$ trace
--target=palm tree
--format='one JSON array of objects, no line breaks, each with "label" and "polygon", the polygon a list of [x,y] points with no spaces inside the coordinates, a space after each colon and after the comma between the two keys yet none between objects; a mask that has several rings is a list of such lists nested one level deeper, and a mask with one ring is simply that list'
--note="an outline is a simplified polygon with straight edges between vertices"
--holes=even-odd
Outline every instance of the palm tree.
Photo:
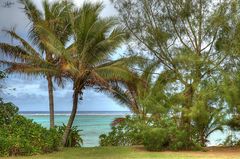
[{"label": "palm tree", "polygon": [[[146,62],[149,61],[153,61],[151,60],[147,60],[142,58],[140,61],[146,61],[142,63],[146,63],[143,65],[137,65],[138,69],[136,69],[132,68],[135,73],[138,77],[137,80],[133,81],[123,81],[125,82],[119,81],[109,81],[109,83],[114,91],[110,91],[106,89],[100,89],[100,91],[102,91],[106,93],[112,97],[117,101],[122,104],[128,107],[131,111],[133,113],[137,115],[144,116],[142,117],[146,116],[146,111],[143,103],[142,102],[147,98],[151,96],[153,92],[152,91],[157,87],[159,83],[155,80],[155,83],[153,79],[157,68],[159,66],[159,62]],[[137,57],[133,57],[131,58],[135,58]]]},{"label": "palm tree", "polygon": [[87,87],[103,87],[109,90],[111,90],[110,86],[107,81],[114,80],[120,80],[122,81],[133,80],[135,77],[127,66],[128,60],[124,58],[114,61],[110,60],[113,53],[122,43],[126,37],[125,31],[121,27],[117,26],[118,23],[115,18],[111,17],[107,18],[101,18],[100,14],[103,8],[102,3],[98,3],[94,4],[90,3],[84,3],[82,7],[74,12],[73,13],[69,12],[69,16],[71,20],[71,25],[73,38],[73,42],[69,47],[65,47],[65,45],[43,24],[38,25],[38,31],[46,35],[42,40],[43,44],[50,47],[48,49],[55,53],[55,55],[61,59],[61,69],[73,83],[73,105],[71,114],[63,136],[62,144],[65,145],[70,129],[72,126],[77,111],[79,98],[82,99],[83,90]]},{"label": "palm tree", "polygon": [[[50,51],[46,49],[46,46],[40,41],[41,35],[37,31],[35,26],[39,23],[43,23],[50,28],[59,39],[62,43],[66,43],[70,34],[70,29],[68,25],[68,21],[66,17],[67,13],[72,7],[71,3],[58,2],[50,3],[46,0],[43,3],[44,13],[40,12],[34,4],[29,0],[20,0],[20,3],[24,5],[24,9],[25,13],[31,22],[29,33],[29,37],[32,43],[29,42],[20,37],[15,31],[10,30],[4,31],[9,35],[20,42],[20,46],[3,43],[0,43],[0,48],[4,53],[20,60],[16,62],[2,61],[2,63],[8,64],[9,68],[9,72],[15,72],[29,74],[41,74],[45,76],[48,82],[49,103],[50,117],[50,128],[54,128],[54,108],[53,85],[53,77],[51,69],[46,69],[45,66],[50,64],[52,68],[58,61]],[[55,77],[61,80],[60,78],[61,76],[55,72]],[[45,63],[46,65],[40,67],[39,63],[43,64]]]}]

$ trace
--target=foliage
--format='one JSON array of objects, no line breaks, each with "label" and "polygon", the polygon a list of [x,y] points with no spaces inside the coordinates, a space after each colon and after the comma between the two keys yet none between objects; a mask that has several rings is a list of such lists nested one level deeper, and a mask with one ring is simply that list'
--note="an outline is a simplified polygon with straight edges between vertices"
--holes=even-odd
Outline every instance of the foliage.
[{"label": "foliage", "polygon": [[[134,95],[131,101],[136,101],[139,107],[143,109],[144,113],[156,118],[160,124],[164,124],[162,116],[168,117],[169,122],[173,122],[176,129],[185,132],[185,140],[190,148],[195,141],[205,147],[207,143],[209,134],[217,130],[223,130],[224,120],[229,107],[226,107],[226,99],[223,94],[221,86],[224,82],[223,76],[226,70],[240,70],[237,67],[231,68],[231,65],[236,61],[231,59],[227,50],[233,49],[227,42],[233,41],[233,39],[223,43],[222,38],[226,38],[225,34],[233,31],[239,31],[239,27],[231,29],[239,17],[234,15],[239,13],[234,8],[240,9],[237,1],[225,1],[218,3],[212,0],[204,1],[165,0],[161,1],[131,0],[124,0],[122,1],[112,0],[116,8],[119,12],[119,18],[126,29],[131,35],[129,46],[129,54],[133,56],[138,56],[140,55],[153,58],[153,61],[157,61],[160,63],[149,73],[152,80],[143,79],[148,84],[144,87],[134,84],[130,84],[123,90]],[[137,67],[140,75],[144,74],[148,68]],[[228,45],[226,52],[216,46],[218,46],[224,43]],[[129,85],[133,88],[128,89]],[[239,35],[231,33],[230,35]],[[236,42],[236,48],[239,47]]]},{"label": "foliage", "polygon": [[[205,146],[208,142],[209,135],[218,130],[222,131],[226,114],[220,89],[214,81],[203,81],[202,85],[193,98],[192,107],[188,110],[179,106],[179,105],[185,102],[185,92],[179,91],[179,88],[175,88],[175,80],[170,71],[164,71],[153,76],[154,68],[158,66],[158,62],[153,62],[143,67],[143,72],[139,75],[141,79],[147,83],[136,82],[132,84],[128,83],[127,87],[121,86],[121,88],[113,87],[117,92],[122,92],[129,101],[134,101],[133,105],[130,102],[129,106],[138,117],[145,120],[145,125],[151,130],[148,124],[151,122],[153,128],[162,128],[169,133],[171,137],[176,131],[178,135],[171,138],[176,141],[173,142],[169,141],[169,146],[166,148],[173,149],[189,149],[194,148],[195,143]],[[117,126],[112,129],[112,134],[119,134],[119,138],[123,138],[129,135],[123,129],[133,127],[129,123],[125,123],[124,127]],[[104,136],[100,136],[106,140],[114,141],[114,138],[110,139],[110,136],[115,137],[117,141],[117,136],[109,135],[108,137]],[[191,122],[187,127],[185,121],[190,120]],[[183,117],[178,115],[183,113],[187,114]],[[139,109],[134,112],[136,104]],[[114,145],[121,144],[116,141]],[[145,139],[141,138],[142,142]],[[123,92],[125,88],[127,91]],[[122,140],[118,142],[125,141],[126,140]],[[131,143],[127,144],[131,146]]]},{"label": "foliage", "polygon": [[0,125],[3,126],[10,124],[12,121],[13,117],[17,115],[18,111],[18,108],[12,103],[10,102],[6,103],[2,101],[4,100],[0,99]]},{"label": "foliage", "polygon": [[144,133],[144,139],[143,137],[144,143],[144,147],[148,150],[153,151],[172,150],[193,150],[200,149],[200,146],[196,143],[198,142],[188,142],[188,133],[183,130],[179,129],[173,124],[174,125],[169,125],[169,127],[151,127],[145,130]]},{"label": "foliage", "polygon": [[[83,140],[82,140],[80,132],[83,130],[79,130],[77,126],[72,126],[74,127],[71,127],[68,138],[67,139],[67,143],[66,141],[65,147],[81,147],[83,143]],[[64,123],[63,126],[59,126],[58,125],[57,130],[60,134],[62,136],[66,128],[66,126]]]},{"label": "foliage", "polygon": [[0,139],[0,156],[30,155],[34,154],[45,153],[55,151],[59,149],[61,136],[56,129],[51,129],[49,130],[36,123],[29,119],[26,119],[24,116],[18,115],[18,108],[11,103],[5,103],[1,102],[1,111],[0,118],[1,116]]},{"label": "foliage", "polygon": [[120,146],[143,145],[149,150],[155,151],[160,150],[178,150],[195,149],[199,146],[194,142],[188,143],[187,141],[188,135],[185,131],[178,128],[174,122],[169,122],[172,120],[166,119],[161,121],[150,118],[140,118],[137,116],[133,117],[127,116],[126,118],[116,125],[112,126],[112,131],[107,134],[100,135],[100,146]]},{"label": "foliage", "polygon": [[232,116],[231,119],[230,118],[227,122],[227,125],[234,131],[240,131],[240,115],[234,115],[236,116]]},{"label": "foliage", "polygon": [[60,145],[60,137],[61,137],[58,132],[54,129],[47,130],[47,129],[42,127],[38,124],[31,121],[33,120],[26,119],[25,117],[19,115],[15,115],[17,116],[14,116],[12,121],[10,124],[0,128],[0,141],[1,139],[0,146],[0,152],[1,156],[24,155],[30,155],[34,154],[50,152],[58,150],[58,149]]},{"label": "foliage", "polygon": [[182,128],[178,126],[174,120],[166,116],[164,118],[164,116],[161,118],[156,118],[151,119],[151,121],[148,127],[144,130],[143,135],[144,146],[149,150],[153,151],[166,150],[187,150],[191,149],[192,150],[199,149],[199,143],[198,143],[196,138],[191,139],[193,140],[188,140],[189,136],[189,132],[187,132]]},{"label": "foliage", "polygon": [[144,133],[144,145],[147,150],[156,151],[166,149],[169,147],[169,141],[167,131],[161,128],[153,128],[149,130]]},{"label": "foliage", "polygon": [[112,125],[111,132],[110,132],[106,135],[107,134],[103,134],[99,136],[100,140],[100,146],[123,146],[140,145],[144,142],[143,141],[142,133],[145,128],[145,121],[140,119],[140,120],[134,117],[126,116],[128,117],[124,118],[119,122]]}]

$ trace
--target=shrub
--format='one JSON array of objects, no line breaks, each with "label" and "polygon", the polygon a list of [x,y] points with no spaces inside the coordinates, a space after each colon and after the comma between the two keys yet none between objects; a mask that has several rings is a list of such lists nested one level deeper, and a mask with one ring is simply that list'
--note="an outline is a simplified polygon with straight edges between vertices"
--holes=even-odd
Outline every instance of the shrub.
[{"label": "shrub", "polygon": [[[67,139],[67,141],[65,147],[81,147],[83,143],[83,141],[81,137],[80,132],[83,130],[78,130],[76,126],[72,126],[71,131],[70,129],[69,135]],[[64,132],[65,128],[66,130],[66,126],[64,123],[63,126],[61,126],[57,127],[57,129],[60,135],[62,136]]]},{"label": "shrub", "polygon": [[51,152],[59,149],[61,136],[56,129],[51,129],[49,130],[36,123],[31,120],[24,117],[25,116],[18,115],[18,108],[11,103],[5,103],[1,100],[0,107],[0,120],[1,124],[0,131],[0,156],[26,155],[30,155],[34,154]]},{"label": "shrub", "polygon": [[143,140],[142,139],[142,133],[145,128],[145,121],[134,117],[127,116],[126,118],[117,119],[114,121],[113,122],[111,129],[112,131],[107,134],[103,134],[99,136],[100,142],[100,146],[125,146],[138,145],[142,144]]},{"label": "shrub", "polygon": [[144,145],[147,150],[153,151],[157,151],[165,149],[168,147],[169,147],[170,142],[169,144],[169,142],[168,135],[166,131],[167,130],[165,130],[161,128],[152,128],[150,129],[146,131],[145,130],[144,137]]},{"label": "shrub", "polygon": [[175,122],[168,118],[164,119],[164,118],[161,120],[153,121],[153,124],[146,129],[145,128],[144,136],[143,141],[144,139],[144,146],[149,150],[153,151],[170,150],[175,150],[173,151],[180,150],[199,150],[200,146],[196,140],[197,139],[192,138],[189,141],[189,132],[185,131],[185,129],[181,129]]},{"label": "shrub", "polygon": [[[112,131],[107,134],[100,135],[100,146],[123,146],[140,145],[144,145],[146,149],[153,151],[168,150],[178,150],[195,149],[199,149],[199,147],[193,139],[190,141],[188,140],[189,136],[189,133],[178,127],[175,122],[168,118],[161,117],[163,118],[161,120],[157,120],[153,118],[147,118],[143,119],[135,116],[131,117],[127,116],[123,121],[123,119],[119,120],[120,119],[113,121],[114,125],[112,127]],[[118,123],[115,121],[121,121]]]},{"label": "shrub", "polygon": [[36,123],[32,122],[33,121],[25,118],[25,117],[18,115],[16,115],[12,120],[12,122],[8,125],[7,125],[0,129],[0,155],[2,156],[29,155],[41,153],[51,152],[57,150],[60,145],[60,141],[61,137],[58,132],[54,129],[48,130],[40,125]]}]

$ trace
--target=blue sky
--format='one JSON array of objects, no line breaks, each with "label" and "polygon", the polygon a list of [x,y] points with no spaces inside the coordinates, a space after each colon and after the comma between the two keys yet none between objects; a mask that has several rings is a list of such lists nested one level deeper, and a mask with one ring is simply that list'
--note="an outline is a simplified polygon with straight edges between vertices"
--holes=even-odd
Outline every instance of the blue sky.
[{"label": "blue sky", "polygon": [[[0,97],[3,97],[5,101],[11,101],[20,108],[20,111],[48,111],[48,99],[47,82],[42,78],[29,77],[22,75],[9,75],[8,78],[1,82],[4,86],[3,90],[0,93]],[[116,102],[106,95],[95,91],[92,89],[88,89],[84,91],[83,100],[79,102],[79,111],[129,111],[126,107],[120,105]],[[23,13],[19,4],[14,0],[9,0],[15,3],[12,7],[8,8],[0,8],[0,30],[15,27],[17,32],[24,37],[28,36],[27,35],[27,30],[29,22]],[[55,111],[67,111],[71,110],[72,102],[72,84],[68,81],[63,89],[55,86]],[[103,0],[105,7],[102,13],[102,16],[109,16],[117,14],[114,8],[108,0]],[[9,40],[3,32],[0,32],[0,42],[9,42]],[[41,0],[33,0],[36,5],[41,9]],[[81,5],[83,1],[75,0],[76,5]],[[0,5],[3,5],[5,0],[0,0]],[[91,0],[91,2],[97,1],[99,0]]]}]

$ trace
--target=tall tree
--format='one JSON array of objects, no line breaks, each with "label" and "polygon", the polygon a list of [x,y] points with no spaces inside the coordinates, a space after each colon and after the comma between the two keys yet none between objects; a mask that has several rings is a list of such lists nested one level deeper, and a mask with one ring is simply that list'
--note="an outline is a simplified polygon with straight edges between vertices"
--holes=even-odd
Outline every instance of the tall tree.
[{"label": "tall tree", "polygon": [[232,1],[231,6],[231,11],[227,14],[229,15],[227,21],[227,22],[223,29],[221,33],[221,35],[218,39],[216,46],[217,49],[222,52],[227,56],[229,57],[227,62],[226,62],[224,66],[224,70],[222,71],[224,82],[223,86],[222,84],[221,86],[223,91],[221,92],[224,94],[224,98],[227,103],[228,103],[229,109],[229,114],[231,114],[231,118],[229,122],[229,126],[234,130],[240,130],[240,102],[239,98],[240,94],[240,71],[239,73],[240,65],[240,49],[239,45],[240,41],[240,19],[239,21],[240,16],[239,12],[240,8],[240,2],[238,1]]},{"label": "tall tree", "polygon": [[[227,0],[219,2],[212,0],[201,0],[197,1],[185,0],[164,0],[160,1],[148,0],[124,0],[120,2],[118,1],[112,0],[118,10],[120,15],[120,19],[131,34],[134,42],[132,42],[130,48],[136,52],[142,52],[146,55],[151,55],[161,62],[160,68],[164,71],[171,71],[176,80],[169,84],[174,93],[182,97],[178,99],[177,105],[180,109],[182,127],[189,133],[189,141],[191,141],[193,129],[191,124],[193,120],[191,116],[195,107],[199,107],[202,105],[196,102],[201,98],[202,89],[205,89],[206,81],[219,83],[220,75],[221,75],[219,70],[227,59],[227,56],[215,48],[216,43],[227,23],[227,19],[229,18],[229,13],[231,9],[231,0]],[[220,101],[212,102],[212,106],[220,108],[222,106]]]},{"label": "tall tree", "polygon": [[65,131],[63,137],[62,143],[64,146],[77,111],[79,98],[82,99],[83,90],[88,86],[95,86],[108,87],[111,89],[108,85],[107,80],[119,79],[120,80],[133,80],[134,77],[131,73],[126,64],[128,60],[123,58],[115,61],[111,61],[111,56],[118,47],[120,47],[126,36],[124,30],[120,27],[118,27],[116,19],[112,17],[106,18],[99,17],[103,8],[102,3],[98,3],[94,4],[90,3],[84,3],[82,7],[77,10],[73,13],[69,12],[69,16],[71,20],[71,26],[73,38],[73,42],[67,48],[43,23],[38,26],[38,31],[46,35],[42,39],[43,44],[49,47],[47,48],[61,59],[60,65],[62,70],[73,83],[73,105],[71,114]]},{"label": "tall tree", "polygon": [[[6,54],[11,56],[8,57],[18,58],[16,59],[21,61],[11,62],[6,61],[2,63],[8,64],[11,68],[7,69],[11,72],[26,73],[31,74],[42,74],[47,79],[48,83],[49,102],[50,118],[50,127],[53,128],[54,126],[54,108],[53,85],[53,77],[50,72],[53,72],[48,69],[42,68],[44,62],[47,65],[51,64],[52,66],[58,62],[58,61],[49,50],[47,50],[40,40],[41,35],[36,31],[36,25],[39,23],[43,23],[51,29],[61,42],[66,43],[70,34],[70,30],[66,16],[72,5],[71,3],[58,2],[50,3],[47,0],[43,1],[43,5],[44,11],[42,12],[34,5],[32,1],[28,0],[20,0],[20,2],[24,7],[24,11],[31,23],[29,34],[29,38],[31,42],[26,41],[21,37],[14,31],[10,30],[6,31],[12,38],[20,42],[20,46],[3,43],[0,44],[0,49]],[[54,74],[58,79],[62,76]],[[42,64],[39,67],[39,61]]]}]

